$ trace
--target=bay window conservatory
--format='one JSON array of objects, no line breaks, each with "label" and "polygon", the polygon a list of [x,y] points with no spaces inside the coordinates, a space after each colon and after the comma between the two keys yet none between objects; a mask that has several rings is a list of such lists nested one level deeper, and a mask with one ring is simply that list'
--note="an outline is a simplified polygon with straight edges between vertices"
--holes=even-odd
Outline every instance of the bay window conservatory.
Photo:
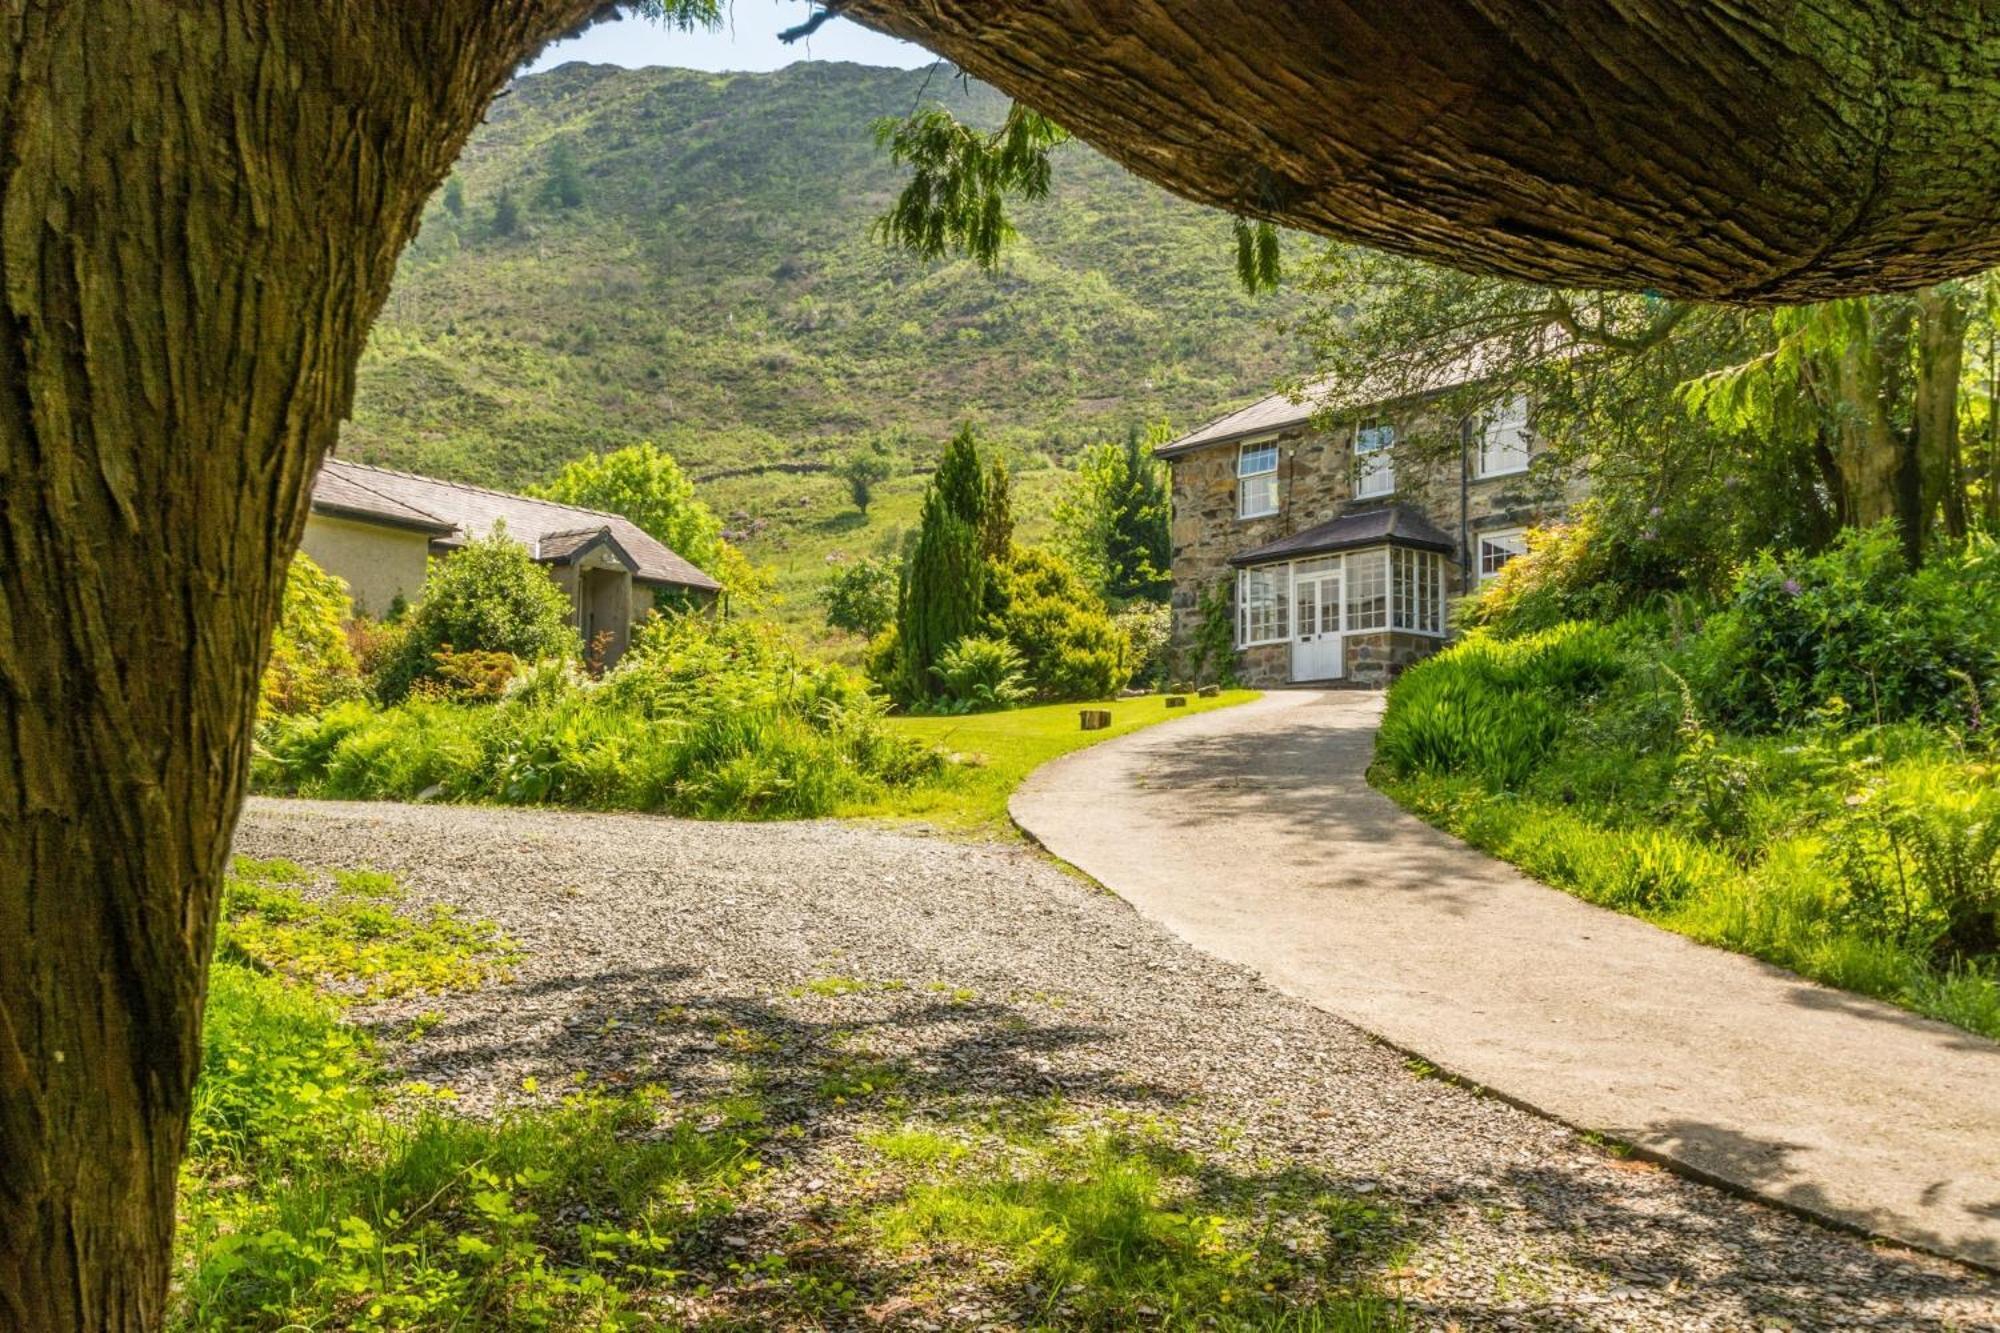
[{"label": "bay window conservatory", "polygon": [[1447,563],[1453,546],[1446,536],[1413,511],[1394,507],[1343,517],[1237,556],[1235,641],[1240,650],[1288,643],[1290,654],[1285,673],[1293,680],[1335,679],[1349,674],[1353,640],[1379,645],[1397,636],[1443,637],[1445,626]]}]

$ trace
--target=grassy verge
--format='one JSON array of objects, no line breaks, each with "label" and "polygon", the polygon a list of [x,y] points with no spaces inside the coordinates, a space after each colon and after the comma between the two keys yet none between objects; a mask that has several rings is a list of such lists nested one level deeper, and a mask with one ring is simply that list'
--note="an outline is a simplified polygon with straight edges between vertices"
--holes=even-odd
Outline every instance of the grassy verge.
[{"label": "grassy verge", "polygon": [[[1091,705],[1059,704],[968,716],[891,718],[886,725],[906,738],[934,745],[962,758],[931,779],[840,810],[843,815],[922,819],[955,830],[994,836],[1013,836],[1006,809],[1009,797],[1032,770],[1061,755],[1156,724],[1256,699],[1255,691],[1236,690],[1208,698],[1188,695],[1186,709],[1166,709],[1161,695]],[[1081,707],[1107,708],[1113,717],[1110,728],[1085,732],[1078,726]]]},{"label": "grassy verge", "polygon": [[1714,946],[1764,959],[1831,986],[1862,993],[1989,1037],[2000,1039],[2000,976],[1990,965],[1939,966],[1907,946],[1843,925],[1845,891],[1822,862],[1823,844],[1815,837],[1784,840],[1747,867],[1668,830],[1609,827],[1560,804],[1485,791],[1476,781],[1424,778],[1407,781],[1378,779],[1377,786],[1412,813],[1556,888]]},{"label": "grassy verge", "polygon": [[1911,722],[1854,727],[1836,713],[1819,726],[1740,736],[1707,727],[1682,676],[1658,666],[1663,650],[1653,638],[1572,623],[1516,640],[1473,637],[1405,674],[1391,693],[1370,778],[1408,810],[1554,887],[1713,945],[1765,959],[1823,983],[1872,996],[1990,1037],[2000,1038],[2000,796],[1989,752],[1942,728]]}]

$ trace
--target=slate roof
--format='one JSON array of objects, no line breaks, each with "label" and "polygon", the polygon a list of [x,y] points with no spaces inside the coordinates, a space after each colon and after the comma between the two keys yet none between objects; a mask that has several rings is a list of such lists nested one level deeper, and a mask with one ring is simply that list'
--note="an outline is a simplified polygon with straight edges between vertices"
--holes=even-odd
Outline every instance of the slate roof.
[{"label": "slate roof", "polygon": [[425,531],[440,535],[452,532],[456,525],[434,514],[381,493],[368,485],[365,471],[356,471],[336,460],[327,460],[313,487],[312,508],[315,512]]},{"label": "slate roof", "polygon": [[[1501,349],[1490,343],[1473,347],[1459,357],[1431,369],[1416,382],[1398,379],[1385,370],[1370,374],[1350,385],[1343,386],[1326,377],[1303,385],[1295,398],[1291,391],[1275,393],[1218,418],[1157,448],[1156,455],[1168,459],[1205,446],[1252,438],[1303,424],[1323,410],[1354,411],[1422,398],[1489,377]],[[1544,335],[1551,355],[1566,356],[1574,351],[1553,329]]]},{"label": "slate roof", "polygon": [[[543,541],[576,541],[563,558],[572,558],[595,535],[606,531],[634,568],[634,581],[719,591],[718,582],[620,515],[337,459],[329,458],[315,482],[313,508],[318,511],[432,531],[435,546],[458,546],[504,522],[506,534],[536,550]],[[556,559],[542,551],[538,558]]]},{"label": "slate roof", "polygon": [[1450,553],[1457,549],[1454,540],[1416,510],[1400,505],[1392,505],[1342,516],[1230,557],[1229,564],[1242,567],[1385,544]]}]

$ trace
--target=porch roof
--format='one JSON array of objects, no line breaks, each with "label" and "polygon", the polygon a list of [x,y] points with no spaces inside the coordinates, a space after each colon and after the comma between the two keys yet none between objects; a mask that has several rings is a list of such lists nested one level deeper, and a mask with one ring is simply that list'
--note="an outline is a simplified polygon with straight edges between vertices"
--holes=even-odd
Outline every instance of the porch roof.
[{"label": "porch roof", "polygon": [[1452,554],[1456,548],[1454,540],[1416,510],[1400,505],[1392,505],[1345,515],[1229,557],[1231,566],[1244,567],[1385,544]]}]

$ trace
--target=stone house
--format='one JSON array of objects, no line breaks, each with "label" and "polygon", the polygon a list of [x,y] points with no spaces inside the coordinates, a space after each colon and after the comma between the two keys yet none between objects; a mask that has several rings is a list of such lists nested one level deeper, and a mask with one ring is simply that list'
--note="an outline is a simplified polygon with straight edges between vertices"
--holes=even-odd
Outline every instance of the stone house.
[{"label": "stone house", "polygon": [[1526,399],[1510,398],[1473,421],[1448,417],[1435,401],[1441,389],[1392,401],[1369,401],[1365,391],[1338,408],[1328,386],[1318,385],[1299,399],[1276,393],[1159,447],[1172,473],[1172,609],[1176,644],[1190,644],[1207,608],[1230,615],[1237,674],[1252,686],[1321,681],[1379,685],[1443,643],[1452,602],[1523,552],[1525,529],[1559,516],[1578,496],[1543,466]]},{"label": "stone house", "polygon": [[718,582],[620,515],[331,458],[316,479],[301,549],[323,568],[347,581],[356,612],[380,617],[398,602],[418,602],[432,558],[446,558],[470,539],[499,529],[525,546],[571,599],[576,625],[586,646],[601,644],[604,664],[615,662],[629,644],[631,626],[654,607],[656,593],[670,593],[697,604],[713,603],[721,590]]}]

